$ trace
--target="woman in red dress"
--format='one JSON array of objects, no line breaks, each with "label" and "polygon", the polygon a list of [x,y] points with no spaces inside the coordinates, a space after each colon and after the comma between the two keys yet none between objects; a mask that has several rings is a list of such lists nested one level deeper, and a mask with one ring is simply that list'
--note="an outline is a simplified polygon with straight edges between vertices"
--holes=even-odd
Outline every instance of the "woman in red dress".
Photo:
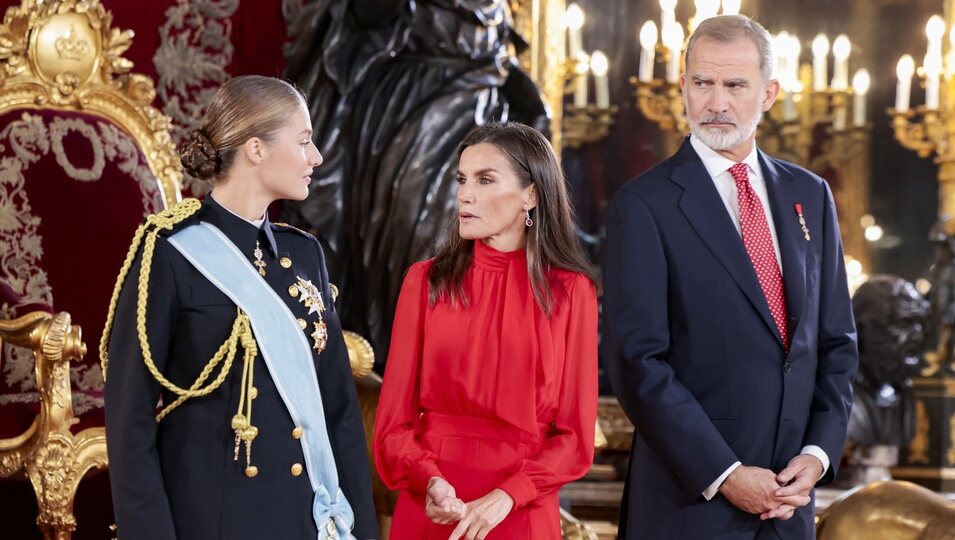
[{"label": "woman in red dress", "polygon": [[507,539],[561,539],[558,488],[584,475],[592,465],[597,401],[597,318],[596,279],[575,238],[572,213],[563,175],[549,142],[537,131],[519,124],[490,124],[474,129],[458,147],[458,216],[434,259],[414,264],[408,271],[400,293],[377,417],[375,452],[378,471],[388,488],[400,490],[390,538],[404,540]]}]

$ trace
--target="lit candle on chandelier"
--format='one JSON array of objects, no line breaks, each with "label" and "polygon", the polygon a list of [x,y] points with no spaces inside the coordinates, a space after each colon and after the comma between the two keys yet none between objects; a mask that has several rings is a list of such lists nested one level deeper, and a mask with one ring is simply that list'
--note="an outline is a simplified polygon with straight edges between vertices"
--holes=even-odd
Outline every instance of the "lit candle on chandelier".
[{"label": "lit candle on chandelier", "polygon": [[813,39],[811,47],[813,55],[813,90],[818,92],[825,90],[828,83],[828,65],[829,41],[826,35],[820,33]]},{"label": "lit candle on chandelier", "polygon": [[831,85],[834,90],[846,90],[848,87],[848,60],[851,50],[851,44],[847,36],[843,34],[837,37],[833,43],[832,51],[835,60],[834,64],[833,77]]},{"label": "lit candle on chandelier", "polygon": [[738,15],[741,7],[741,0],[722,0],[722,15]]},{"label": "lit candle on chandelier", "polygon": [[657,28],[654,22],[647,20],[641,28],[639,35],[639,41],[641,45],[641,49],[640,62],[638,72],[638,77],[641,82],[650,82],[653,77],[655,54],[655,47],[658,36]]},{"label": "lit candle on chandelier", "polygon": [[928,55],[924,58],[923,65],[925,76],[925,105],[927,109],[933,110],[938,108],[939,104],[940,81],[939,80],[942,69],[942,61],[940,55]]},{"label": "lit candle on chandelier", "polygon": [[869,91],[871,80],[869,73],[866,69],[860,69],[855,74],[853,78],[852,85],[854,91],[853,116],[853,125],[856,127],[863,127],[866,122],[866,111],[865,106],[867,92]]},{"label": "lit candle on chandelier", "polygon": [[661,9],[661,24],[660,29],[664,32],[667,27],[676,22],[675,15],[675,8],[678,0],[659,0],[659,4]]},{"label": "lit candle on chandelier", "polygon": [[897,64],[896,72],[898,77],[895,108],[897,112],[905,112],[909,109],[911,86],[912,79],[915,69],[914,60],[911,55],[906,54],[902,56]]},{"label": "lit candle on chandelier", "polygon": [[571,3],[567,8],[565,14],[565,24],[568,30],[568,45],[570,58],[577,58],[583,50],[582,41],[582,30],[585,20],[585,16],[583,11],[577,3]]},{"label": "lit candle on chandelier", "polygon": [[590,61],[590,67],[595,79],[595,98],[597,107],[603,109],[609,108],[610,104],[609,91],[609,82],[608,78],[609,62],[606,56],[602,51],[597,50],[593,52]]},{"label": "lit candle on chandelier", "polygon": [[586,53],[582,51],[578,54],[575,66],[575,79],[574,106],[578,108],[586,108],[588,100],[588,79],[587,75],[590,69],[589,64],[590,59]]},{"label": "lit candle on chandelier", "polygon": [[670,83],[678,83],[680,76],[680,71],[681,53],[684,40],[684,32],[682,26],[678,23],[674,22],[668,27],[663,29],[663,41],[668,50],[670,55],[667,63],[666,74],[666,81]]}]

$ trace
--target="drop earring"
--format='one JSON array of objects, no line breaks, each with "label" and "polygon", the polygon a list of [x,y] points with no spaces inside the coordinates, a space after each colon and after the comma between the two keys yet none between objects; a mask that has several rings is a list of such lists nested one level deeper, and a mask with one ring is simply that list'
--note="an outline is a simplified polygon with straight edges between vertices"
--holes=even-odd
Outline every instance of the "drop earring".
[{"label": "drop earring", "polygon": [[529,210],[525,209],[525,224],[528,228],[529,227],[533,226],[534,222],[531,217],[529,213]]}]

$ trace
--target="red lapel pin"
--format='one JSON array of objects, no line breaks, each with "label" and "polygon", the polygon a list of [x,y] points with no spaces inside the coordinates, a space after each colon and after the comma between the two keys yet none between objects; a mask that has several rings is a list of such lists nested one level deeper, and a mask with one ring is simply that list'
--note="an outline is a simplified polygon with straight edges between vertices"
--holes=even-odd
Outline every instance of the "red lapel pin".
[{"label": "red lapel pin", "polygon": [[802,210],[802,206],[801,203],[796,203],[794,206],[800,225],[805,237],[806,241],[810,241],[810,234],[806,224]]}]

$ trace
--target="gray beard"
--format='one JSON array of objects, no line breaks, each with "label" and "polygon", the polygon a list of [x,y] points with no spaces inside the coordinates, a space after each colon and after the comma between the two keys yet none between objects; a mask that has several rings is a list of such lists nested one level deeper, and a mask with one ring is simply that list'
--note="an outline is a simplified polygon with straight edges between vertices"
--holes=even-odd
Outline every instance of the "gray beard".
[{"label": "gray beard", "polygon": [[736,147],[754,134],[761,119],[763,114],[761,111],[748,125],[742,126],[736,124],[731,130],[711,129],[704,126],[701,124],[719,118],[721,122],[727,120],[717,115],[713,115],[703,118],[700,124],[696,122],[687,116],[690,129],[692,134],[698,138],[709,147],[717,151],[727,150]]}]

